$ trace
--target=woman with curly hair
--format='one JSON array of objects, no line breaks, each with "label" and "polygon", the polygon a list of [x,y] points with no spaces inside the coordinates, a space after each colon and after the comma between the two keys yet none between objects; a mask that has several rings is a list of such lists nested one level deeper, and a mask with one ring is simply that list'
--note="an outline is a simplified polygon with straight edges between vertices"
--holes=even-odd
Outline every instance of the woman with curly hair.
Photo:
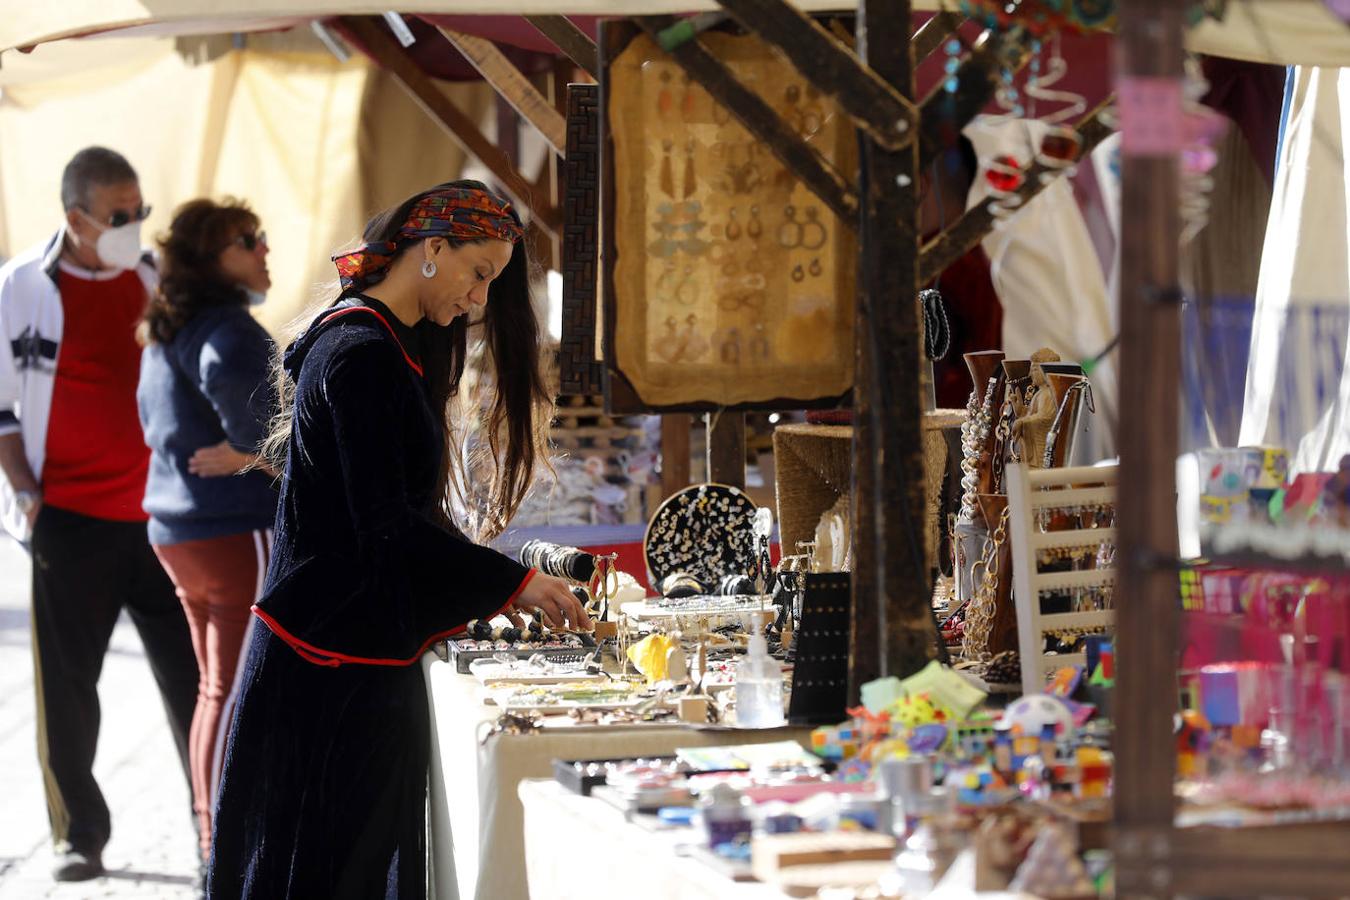
[{"label": "woman with curly hair", "polygon": [[248,311],[269,289],[268,246],[257,217],[243,202],[196,199],[179,207],[159,245],[162,278],[137,332],[144,346],[137,401],[151,460],[144,502],[150,540],[186,611],[199,670],[197,704],[189,736],[189,767],[203,863],[209,858],[212,810],[239,663],[267,562],[277,498],[272,476],[254,466],[273,411],[269,376],[273,342]]}]

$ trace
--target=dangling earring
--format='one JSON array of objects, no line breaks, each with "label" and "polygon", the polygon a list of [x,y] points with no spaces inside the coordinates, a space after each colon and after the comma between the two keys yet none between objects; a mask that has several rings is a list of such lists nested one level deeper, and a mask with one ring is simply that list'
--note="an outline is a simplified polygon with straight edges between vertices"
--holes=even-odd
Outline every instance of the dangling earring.
[{"label": "dangling earring", "polygon": [[435,262],[431,260],[426,260],[421,268],[421,273],[424,278],[429,279],[434,278],[438,270]]}]

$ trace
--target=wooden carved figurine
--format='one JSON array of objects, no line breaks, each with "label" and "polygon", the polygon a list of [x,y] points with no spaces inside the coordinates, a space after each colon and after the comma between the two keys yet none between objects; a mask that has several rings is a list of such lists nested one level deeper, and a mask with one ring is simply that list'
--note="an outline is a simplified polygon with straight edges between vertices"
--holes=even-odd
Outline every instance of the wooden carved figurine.
[{"label": "wooden carved figurine", "polygon": [[1022,458],[1028,467],[1042,468],[1046,439],[1057,411],[1055,400],[1041,364],[1060,361],[1060,356],[1052,350],[1042,348],[1031,355],[1031,375],[1033,387],[1024,415],[1013,422],[1012,437],[1021,442]]}]

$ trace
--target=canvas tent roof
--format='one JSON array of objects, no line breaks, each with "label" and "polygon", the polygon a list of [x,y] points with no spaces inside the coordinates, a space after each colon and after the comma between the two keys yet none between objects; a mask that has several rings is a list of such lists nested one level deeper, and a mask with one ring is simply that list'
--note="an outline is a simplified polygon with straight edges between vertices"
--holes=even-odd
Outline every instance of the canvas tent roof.
[{"label": "canvas tent roof", "polygon": [[[389,10],[390,3],[359,0],[235,0],[227,11],[215,0],[63,0],[59,3],[15,3],[0,20],[0,51],[66,38],[116,32],[122,35],[208,34],[279,29],[330,16],[378,14]],[[1350,66],[1350,30],[1327,11],[1321,0],[1245,0],[1231,4],[1223,23],[1205,22],[1187,37],[1191,49],[1209,54],[1263,62],[1328,66]],[[402,0],[397,9],[406,14],[550,14],[616,16],[719,9],[715,0],[433,0]],[[852,5],[840,0],[794,0],[795,4],[807,10],[846,9]],[[916,0],[914,9],[937,9],[938,0]]]}]

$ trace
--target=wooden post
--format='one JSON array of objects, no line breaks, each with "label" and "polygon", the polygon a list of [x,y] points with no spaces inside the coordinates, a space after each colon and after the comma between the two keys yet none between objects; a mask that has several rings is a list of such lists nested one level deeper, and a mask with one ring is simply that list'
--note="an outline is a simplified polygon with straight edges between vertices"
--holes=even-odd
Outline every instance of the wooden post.
[{"label": "wooden post", "polygon": [[661,449],[662,499],[666,498],[690,484],[692,415],[684,414],[666,414],[661,417]]},{"label": "wooden post", "polygon": [[[920,393],[920,346],[916,307],[918,251],[917,207],[918,155],[916,144],[890,152],[864,139],[860,162],[861,236],[854,395],[855,439],[853,448],[855,553],[849,681],[850,700],[857,701],[861,683],[886,674],[904,677],[923,667],[936,652],[928,571],[924,549],[924,469]],[[914,95],[910,40],[910,3],[906,0],[860,0],[856,41],[861,59],[907,99]]]},{"label": "wooden post", "polygon": [[536,29],[546,37],[574,63],[594,78],[598,79],[600,71],[597,48],[595,42],[566,17],[558,15],[534,15],[525,17]]},{"label": "wooden post", "polygon": [[497,92],[499,99],[509,104],[540,133],[556,154],[565,155],[566,126],[564,117],[495,44],[486,39],[444,28],[437,29],[470,63]]},{"label": "wooden post", "polygon": [[454,141],[485,165],[514,202],[531,211],[533,219],[552,234],[557,234],[561,223],[560,211],[538,201],[530,182],[519,173],[504,153],[485,137],[474,121],[447,96],[377,20],[356,16],[341,17],[339,22],[377,63],[390,72],[396,81],[424,111],[436,121]]},{"label": "wooden post", "polygon": [[1116,724],[1114,794],[1118,896],[1170,895],[1170,835],[1173,819],[1174,742],[1171,730],[1176,701],[1178,579],[1175,566],[1178,550],[1174,472],[1178,441],[1180,369],[1178,159],[1180,144],[1183,8],[1170,0],[1124,0],[1119,11],[1117,92],[1121,99],[1122,177],[1120,320],[1121,325],[1118,441],[1121,461],[1118,509],[1118,596],[1129,599],[1117,609],[1116,639],[1119,664],[1113,704]]},{"label": "wooden post", "polygon": [[739,412],[722,411],[705,414],[707,433],[707,481],[745,488],[746,430],[744,413]]}]

